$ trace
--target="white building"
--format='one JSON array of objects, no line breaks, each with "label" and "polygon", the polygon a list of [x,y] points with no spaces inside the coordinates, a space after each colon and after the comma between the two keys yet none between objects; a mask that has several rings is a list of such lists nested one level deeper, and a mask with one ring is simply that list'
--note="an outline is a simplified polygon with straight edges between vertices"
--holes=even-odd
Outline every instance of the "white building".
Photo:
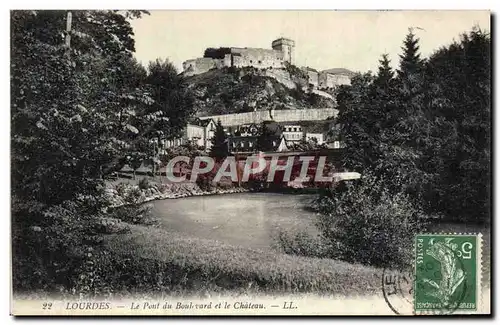
[{"label": "white building", "polygon": [[185,128],[182,131],[181,137],[173,139],[164,139],[161,144],[163,149],[163,153],[165,153],[165,149],[182,145],[189,143],[196,144],[197,146],[205,148],[205,150],[209,150],[211,146],[211,140],[215,134],[216,124],[211,118],[207,120],[200,120],[193,123],[187,124]]},{"label": "white building", "polygon": [[282,134],[286,141],[291,142],[300,142],[304,137],[302,126],[298,125],[284,125]]},{"label": "white building", "polygon": [[324,140],[324,135],[321,133],[306,133],[305,136],[305,140],[308,141],[314,141],[314,138],[318,145],[324,144],[322,143],[326,142]]}]

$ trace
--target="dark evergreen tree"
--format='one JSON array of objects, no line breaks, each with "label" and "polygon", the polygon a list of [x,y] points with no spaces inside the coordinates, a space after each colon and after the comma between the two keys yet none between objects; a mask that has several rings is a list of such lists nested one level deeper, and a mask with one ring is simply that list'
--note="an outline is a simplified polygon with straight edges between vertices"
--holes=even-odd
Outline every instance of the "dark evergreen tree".
[{"label": "dark evergreen tree", "polygon": [[274,149],[273,142],[273,138],[276,134],[267,126],[266,122],[262,122],[260,127],[256,145],[256,149],[263,152],[273,151]]},{"label": "dark evergreen tree", "polygon": [[374,80],[374,85],[380,89],[385,90],[391,87],[392,85],[394,76],[394,72],[391,66],[390,65],[390,61],[388,58],[388,54],[383,54],[381,59],[379,61],[379,65],[377,74]]},{"label": "dark evergreen tree", "polygon": [[340,126],[340,140],[346,145],[342,157],[342,164],[345,169],[356,171],[363,172],[366,167],[371,165],[371,161],[372,157],[370,153],[373,141],[371,137],[370,129],[373,122],[371,115],[370,85],[373,81],[373,75],[369,73],[354,76],[351,81],[351,85],[344,85],[339,87],[338,91],[337,100],[339,111],[338,122]]},{"label": "dark evergreen tree", "polygon": [[391,122],[391,128],[385,128],[384,137],[388,139],[387,144],[390,148],[390,155],[385,158],[396,168],[391,172],[394,188],[401,188],[416,200],[420,200],[419,196],[422,192],[422,185],[426,176],[419,167],[419,160],[422,154],[423,144],[428,137],[428,132],[426,116],[428,112],[428,106],[426,102],[426,87],[424,77],[425,61],[420,58],[418,39],[410,28],[402,47],[403,52],[400,56],[400,63],[397,75],[393,98],[389,103],[392,108],[388,110],[388,118]]},{"label": "dark evergreen tree", "polygon": [[423,67],[423,61],[420,57],[419,48],[418,44],[419,40],[415,35],[411,27],[403,43],[404,46],[402,48],[403,53],[400,56],[400,67],[398,71],[398,76],[402,79],[406,79],[410,78],[413,74],[421,72]]},{"label": "dark evergreen tree", "polygon": [[211,140],[210,156],[214,157],[219,160],[224,158],[228,156],[229,152],[228,147],[228,139],[220,120],[218,120],[215,131],[214,136]]},{"label": "dark evergreen tree", "polygon": [[421,160],[421,165],[432,177],[428,183],[427,197],[431,210],[441,213],[453,220],[465,220],[469,222],[485,222],[489,220],[490,213],[491,163],[491,60],[490,56],[491,46],[490,35],[475,27],[470,33],[461,35],[460,41],[436,51],[430,58],[426,67],[426,81],[429,85],[429,98],[430,112],[427,125],[430,130],[430,136],[425,144],[424,155]]}]

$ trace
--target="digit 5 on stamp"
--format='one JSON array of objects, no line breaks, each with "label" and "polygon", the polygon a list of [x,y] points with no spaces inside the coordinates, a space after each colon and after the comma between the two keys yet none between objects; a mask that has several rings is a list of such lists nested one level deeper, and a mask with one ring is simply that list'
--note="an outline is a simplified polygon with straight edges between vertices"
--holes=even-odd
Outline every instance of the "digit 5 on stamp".
[{"label": "digit 5 on stamp", "polygon": [[479,282],[481,273],[480,263],[481,259],[481,235],[473,234],[421,234],[416,236],[415,243],[415,255],[414,308],[416,313],[428,312],[449,314],[457,312],[473,312],[478,310],[478,301],[480,286]]}]

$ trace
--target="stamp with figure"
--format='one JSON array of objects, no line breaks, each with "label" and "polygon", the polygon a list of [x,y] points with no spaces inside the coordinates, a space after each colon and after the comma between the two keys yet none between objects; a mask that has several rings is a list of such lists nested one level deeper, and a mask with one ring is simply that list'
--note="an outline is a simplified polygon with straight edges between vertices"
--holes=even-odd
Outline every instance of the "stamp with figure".
[{"label": "stamp with figure", "polygon": [[478,310],[481,269],[481,235],[475,234],[422,234],[415,237],[415,255],[414,308],[416,313],[429,312],[445,313],[446,314],[458,312],[473,312]]}]

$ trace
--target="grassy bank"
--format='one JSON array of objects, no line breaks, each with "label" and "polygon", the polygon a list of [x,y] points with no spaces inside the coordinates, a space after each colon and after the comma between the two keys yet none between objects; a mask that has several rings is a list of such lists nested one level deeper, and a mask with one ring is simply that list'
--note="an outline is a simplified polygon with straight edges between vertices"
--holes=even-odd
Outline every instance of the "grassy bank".
[{"label": "grassy bank", "polygon": [[380,291],[380,282],[382,270],[360,265],[356,265],[334,260],[295,256],[225,244],[217,241],[188,237],[183,234],[168,232],[162,229],[142,226],[132,226],[129,234],[110,235],[105,238],[105,246],[110,253],[102,257],[101,270],[110,272],[108,285],[113,288],[115,292],[156,294],[160,293],[179,294],[198,293],[203,294],[216,292],[223,293],[228,291],[237,292],[310,292],[347,295],[367,295]]}]

